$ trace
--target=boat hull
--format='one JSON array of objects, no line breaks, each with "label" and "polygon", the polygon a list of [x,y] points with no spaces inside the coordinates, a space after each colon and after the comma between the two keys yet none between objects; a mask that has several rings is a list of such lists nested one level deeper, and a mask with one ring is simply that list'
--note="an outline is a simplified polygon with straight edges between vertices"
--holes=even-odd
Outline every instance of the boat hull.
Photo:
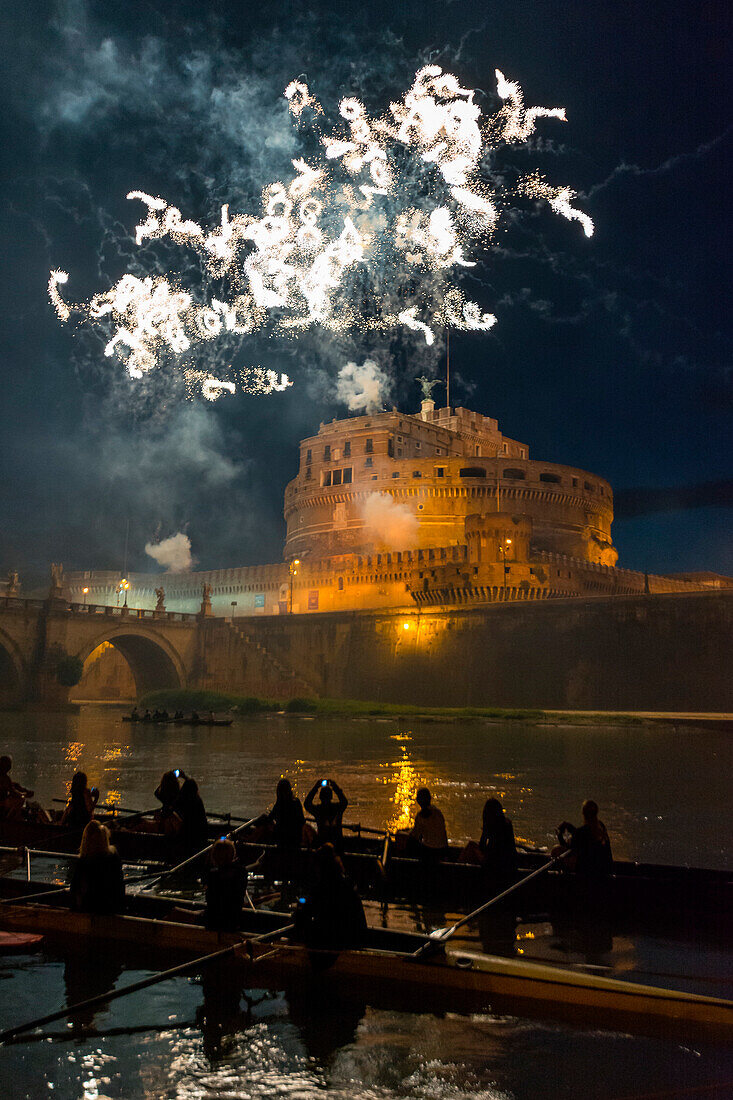
[{"label": "boat hull", "polygon": [[414,1000],[423,1011],[459,1010],[486,1013],[507,1013],[562,1019],[581,1026],[650,1034],[676,1041],[729,1042],[733,1037],[733,1002],[588,975],[511,958],[448,950],[442,956],[416,960],[412,954],[422,937],[370,928],[364,948],[318,953],[283,938],[260,944],[246,937],[275,932],[287,923],[288,916],[266,912],[244,913],[241,933],[215,933],[195,924],[136,916],[87,915],[48,905],[3,903],[0,907],[0,926],[76,943],[82,942],[141,944],[154,951],[158,967],[167,967],[182,956],[193,959],[231,945],[245,984],[277,987],[304,980],[325,992],[330,988],[375,1003],[404,1004]]}]

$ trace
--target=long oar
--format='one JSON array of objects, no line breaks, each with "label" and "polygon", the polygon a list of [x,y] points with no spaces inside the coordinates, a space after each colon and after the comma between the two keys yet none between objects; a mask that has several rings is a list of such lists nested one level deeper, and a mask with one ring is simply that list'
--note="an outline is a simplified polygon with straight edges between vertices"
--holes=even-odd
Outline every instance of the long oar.
[{"label": "long oar", "polygon": [[293,929],[294,925],[290,924],[259,936],[239,941],[233,945],[184,963],[128,985],[121,989],[108,991],[42,1017],[17,1026],[0,1033],[0,1043],[5,1043],[17,1035],[37,1028],[87,1009],[94,1008],[202,966],[231,954],[240,949],[247,943],[263,942],[277,937]]},{"label": "long oar", "polygon": [[[196,861],[213,847],[214,841],[205,847],[177,865],[162,872],[156,872],[153,878],[153,882],[167,877]],[[235,837],[241,831],[257,822],[262,815],[258,815],[234,829],[227,834],[230,839]],[[150,885],[154,884],[151,881]]]},{"label": "long oar", "polygon": [[[98,803],[97,808],[105,809],[115,813],[129,814],[135,817],[145,816],[154,814],[159,807],[155,807],[144,811],[140,811],[110,803]],[[207,810],[207,817],[210,817],[222,820],[240,822],[245,822],[245,818],[236,816],[229,813],[218,813],[213,811]],[[66,805],[68,800],[57,798],[53,798],[52,802]]]},{"label": "long oar", "polygon": [[550,860],[544,865],[523,878],[518,882],[500,893],[448,928],[437,929],[430,933],[428,941],[415,951],[411,957],[419,958],[436,950],[455,934],[457,930],[473,920],[483,912],[506,898],[520,889],[532,880],[543,874],[572,853],[569,849]]}]

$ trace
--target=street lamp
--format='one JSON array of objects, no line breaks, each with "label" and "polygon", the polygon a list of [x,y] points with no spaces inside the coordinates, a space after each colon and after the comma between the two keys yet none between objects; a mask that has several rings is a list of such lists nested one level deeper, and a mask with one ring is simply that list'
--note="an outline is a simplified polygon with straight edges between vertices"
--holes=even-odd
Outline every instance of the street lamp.
[{"label": "street lamp", "polygon": [[298,571],[298,567],[300,564],[300,560],[296,558],[289,563],[290,593],[289,610],[291,615],[293,612],[293,591],[294,577]]},{"label": "street lamp", "polygon": [[87,596],[89,592],[89,587],[84,587],[82,590],[84,596],[84,600],[83,602],[85,607],[86,607],[87,601]]},{"label": "street lamp", "polygon": [[503,596],[505,602],[506,600],[506,576],[509,568],[506,562],[506,554],[512,543],[511,538],[506,538],[503,543],[500,542],[498,547],[501,557],[500,559],[503,563]]}]

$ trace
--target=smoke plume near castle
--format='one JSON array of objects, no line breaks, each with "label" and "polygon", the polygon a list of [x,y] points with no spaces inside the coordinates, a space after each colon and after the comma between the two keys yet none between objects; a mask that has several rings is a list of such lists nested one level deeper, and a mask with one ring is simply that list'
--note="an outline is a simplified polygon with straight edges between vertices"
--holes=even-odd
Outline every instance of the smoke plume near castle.
[{"label": "smoke plume near castle", "polygon": [[364,523],[375,544],[398,550],[414,546],[418,529],[418,521],[407,505],[396,502],[390,494],[372,493],[366,499],[362,507],[361,512]]},{"label": "smoke plume near castle", "polygon": [[166,568],[167,573],[181,573],[190,571],[193,567],[195,560],[192,555],[190,538],[181,531],[157,544],[149,543],[145,544],[145,553]]}]

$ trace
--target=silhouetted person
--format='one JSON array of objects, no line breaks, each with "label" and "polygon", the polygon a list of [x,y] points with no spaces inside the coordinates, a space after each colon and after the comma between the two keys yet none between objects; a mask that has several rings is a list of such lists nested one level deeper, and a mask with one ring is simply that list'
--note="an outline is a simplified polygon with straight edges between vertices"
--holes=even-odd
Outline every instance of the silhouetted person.
[{"label": "silhouetted person", "polygon": [[219,839],[213,845],[211,851],[211,864],[205,873],[206,890],[205,926],[209,929],[224,931],[236,931],[239,927],[247,886],[247,870],[237,859],[235,845],[230,839]]},{"label": "silhouetted person", "polygon": [[164,773],[154,795],[161,803],[161,809],[156,811],[155,818],[162,831],[168,834],[176,834],[180,828],[180,821],[174,820],[176,805],[180,796],[181,788],[178,776],[174,770],[170,770]]},{"label": "silhouetted person", "polygon": [[124,907],[125,890],[121,860],[115,848],[111,846],[108,830],[100,822],[92,820],[85,827],[77,860],[73,872],[70,886],[71,908],[78,911],[100,913],[117,913]]},{"label": "silhouetted person", "polygon": [[33,796],[33,791],[25,788],[11,779],[10,774],[12,767],[12,758],[8,755],[1,755],[0,760],[0,820],[19,820],[23,815],[25,804],[25,798]]},{"label": "silhouetted person", "polygon": [[294,796],[290,782],[285,778],[281,778],[277,784],[275,804],[267,816],[267,820],[272,826],[275,843],[279,849],[289,851],[299,850],[302,842],[303,827],[305,820],[303,808],[299,799]]},{"label": "silhouetted person", "polygon": [[559,846],[553,850],[552,855],[560,854],[569,847],[573,854],[568,861],[570,869],[589,877],[601,877],[611,874],[613,870],[613,859],[609,837],[605,825],[598,819],[598,804],[592,800],[586,800],[582,805],[583,825],[577,828],[568,822],[562,822],[558,829]]},{"label": "silhouetted person", "polygon": [[174,805],[174,813],[180,820],[180,827],[177,835],[184,845],[194,851],[198,851],[206,847],[208,840],[208,821],[204,805],[199,793],[198,785],[194,779],[187,777],[182,784],[179,795]]},{"label": "silhouetted person", "polygon": [[487,874],[499,884],[512,882],[517,875],[518,865],[514,832],[511,820],[507,817],[498,798],[490,798],[485,803],[483,810],[483,824],[479,848],[483,857],[483,867]]},{"label": "silhouetted person", "polygon": [[[317,844],[331,843],[339,853],[343,848],[342,818],[348,805],[348,801],[337,783],[332,780],[317,780],[304,800],[305,810],[315,818],[317,829]],[[314,801],[316,792],[320,792],[318,803]],[[334,802],[334,792],[337,798]]]},{"label": "silhouetted person", "polygon": [[410,846],[414,852],[422,857],[437,861],[447,853],[448,847],[448,841],[444,817],[442,813],[432,802],[431,795],[428,789],[423,787],[416,792],[416,801],[421,808],[415,817],[412,829],[409,838],[411,842]]},{"label": "silhouetted person", "polygon": [[76,828],[81,828],[87,825],[92,819],[95,808],[99,798],[99,791],[95,788],[89,788],[86,774],[78,770],[74,775],[71,783],[69,799],[61,819],[61,824]]},{"label": "silhouetted person", "polygon": [[352,881],[345,874],[343,865],[333,846],[327,842],[316,851],[313,863],[314,879],[305,899],[296,911],[296,929],[307,946],[325,949],[340,949],[359,945],[363,940],[367,925],[361,900]]}]

